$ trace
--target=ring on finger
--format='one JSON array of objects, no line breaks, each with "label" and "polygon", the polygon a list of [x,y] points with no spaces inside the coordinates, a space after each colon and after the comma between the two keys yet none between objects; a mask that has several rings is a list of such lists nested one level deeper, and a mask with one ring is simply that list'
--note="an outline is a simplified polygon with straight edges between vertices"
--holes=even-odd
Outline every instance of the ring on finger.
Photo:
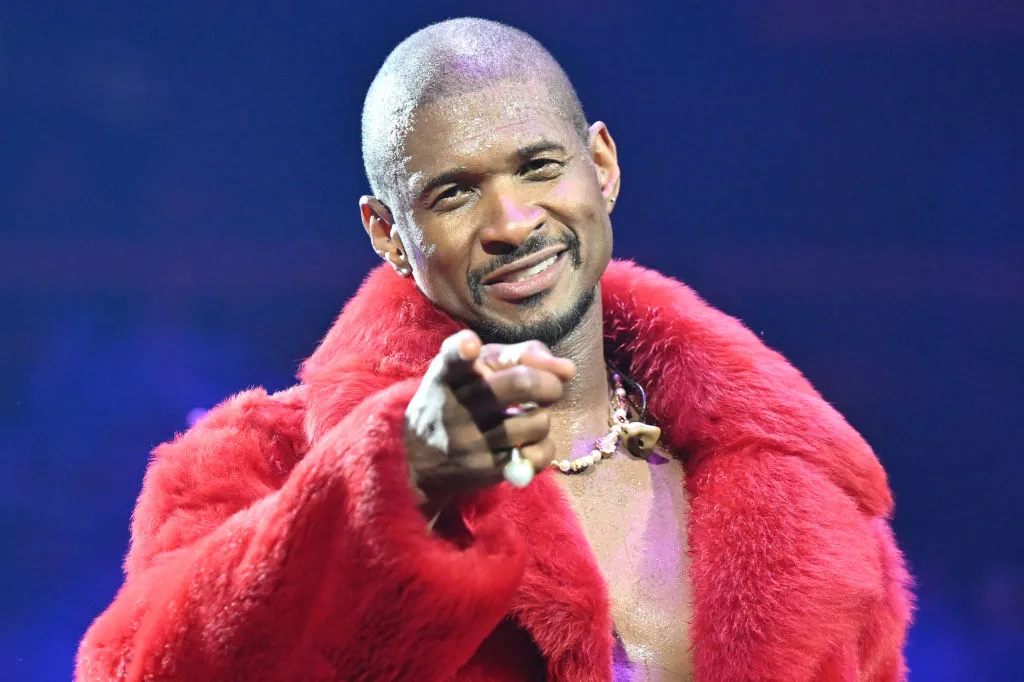
[{"label": "ring on finger", "polygon": [[505,416],[510,418],[526,414],[538,408],[540,406],[535,402],[526,402],[522,403],[514,404],[507,407],[504,412]]},{"label": "ring on finger", "polygon": [[522,353],[522,349],[517,346],[510,346],[503,349],[498,356],[497,362],[502,368],[506,368],[518,365],[520,362]]}]

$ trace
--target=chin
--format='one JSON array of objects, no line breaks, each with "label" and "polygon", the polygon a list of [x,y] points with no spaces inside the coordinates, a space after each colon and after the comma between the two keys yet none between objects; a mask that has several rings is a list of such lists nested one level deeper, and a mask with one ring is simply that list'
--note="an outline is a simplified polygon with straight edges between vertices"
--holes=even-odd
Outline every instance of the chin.
[{"label": "chin", "polygon": [[515,318],[501,317],[480,318],[466,323],[481,337],[484,343],[514,344],[530,340],[538,340],[551,347],[555,346],[576,329],[589,312],[597,298],[597,289],[595,285],[577,296],[552,298],[551,291],[522,300],[518,305],[524,314]]}]

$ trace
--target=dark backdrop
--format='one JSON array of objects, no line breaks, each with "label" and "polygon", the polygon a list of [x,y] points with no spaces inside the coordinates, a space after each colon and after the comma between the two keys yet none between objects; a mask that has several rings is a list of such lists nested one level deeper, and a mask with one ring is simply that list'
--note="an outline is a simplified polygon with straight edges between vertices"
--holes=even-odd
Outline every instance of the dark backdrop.
[{"label": "dark backdrop", "polygon": [[365,189],[357,141],[362,95],[380,61],[399,39],[430,21],[471,13],[525,27],[549,47],[574,79],[589,116],[607,121],[621,150],[624,189],[615,215],[616,253],[682,278],[789,357],[874,445],[889,472],[897,501],[896,530],[919,581],[920,608],[908,651],[915,680],[998,680],[1024,669],[1024,534],[1021,523],[1024,276],[1024,11],[1017,0],[899,3],[727,0],[711,10],[635,2],[530,0],[485,7],[466,2],[113,2],[8,0],[0,8],[0,537],[0,680],[68,679],[78,638],[118,589],[131,511],[152,446],[186,427],[191,414],[248,385],[284,388],[374,260],[358,221],[356,199]]}]

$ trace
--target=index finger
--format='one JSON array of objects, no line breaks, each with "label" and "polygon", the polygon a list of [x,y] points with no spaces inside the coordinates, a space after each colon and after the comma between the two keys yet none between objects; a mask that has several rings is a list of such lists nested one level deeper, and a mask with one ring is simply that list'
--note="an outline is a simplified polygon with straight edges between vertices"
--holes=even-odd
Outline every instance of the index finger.
[{"label": "index finger", "polygon": [[459,387],[468,382],[480,378],[473,364],[479,356],[481,347],[481,342],[478,336],[470,330],[462,330],[446,338],[437,357],[437,361],[441,362],[440,373],[440,380],[454,389]]}]

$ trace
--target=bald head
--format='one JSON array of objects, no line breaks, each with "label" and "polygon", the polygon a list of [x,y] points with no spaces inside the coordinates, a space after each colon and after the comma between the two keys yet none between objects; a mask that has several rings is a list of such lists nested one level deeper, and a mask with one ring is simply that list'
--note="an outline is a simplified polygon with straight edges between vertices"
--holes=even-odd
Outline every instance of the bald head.
[{"label": "bald head", "polygon": [[561,67],[541,44],[522,31],[493,21],[471,18],[460,18],[433,24],[409,36],[392,51],[376,75],[367,93],[362,116],[362,150],[365,169],[374,195],[393,208],[393,190],[400,178],[403,168],[405,138],[414,125],[416,109],[442,99],[481,90],[500,81],[518,81],[543,86],[554,110],[586,140],[587,122],[575,91]]}]

